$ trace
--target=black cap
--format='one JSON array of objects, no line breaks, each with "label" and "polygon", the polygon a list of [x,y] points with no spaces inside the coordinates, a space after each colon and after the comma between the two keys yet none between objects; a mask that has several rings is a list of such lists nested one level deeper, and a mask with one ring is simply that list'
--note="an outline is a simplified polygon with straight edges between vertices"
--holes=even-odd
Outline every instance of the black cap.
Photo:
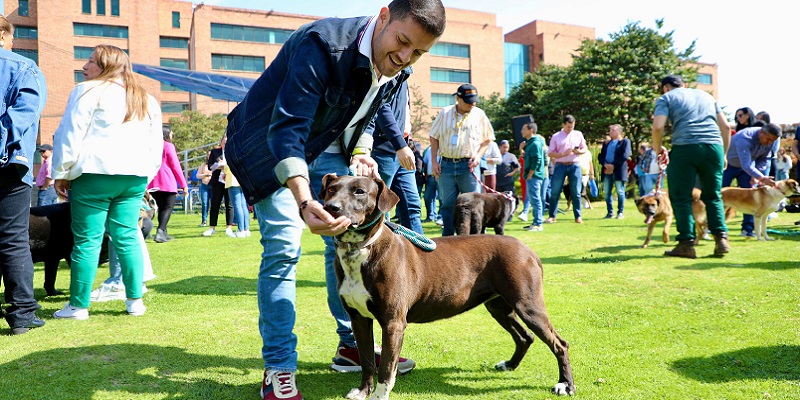
[{"label": "black cap", "polygon": [[664,77],[661,81],[661,85],[669,85],[675,88],[681,87],[685,84],[684,83],[682,79],[679,75],[671,74]]},{"label": "black cap", "polygon": [[455,94],[467,103],[470,104],[474,104],[478,102],[478,95],[477,88],[470,84],[464,84],[460,86]]},{"label": "black cap", "polygon": [[53,149],[52,145],[48,144],[42,144],[39,150],[42,151],[47,150],[52,151]]}]

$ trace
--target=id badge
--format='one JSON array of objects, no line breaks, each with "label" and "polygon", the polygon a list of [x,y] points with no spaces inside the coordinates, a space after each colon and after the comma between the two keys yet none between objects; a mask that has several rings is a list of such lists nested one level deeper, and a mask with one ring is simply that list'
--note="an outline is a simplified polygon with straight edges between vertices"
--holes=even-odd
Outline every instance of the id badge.
[{"label": "id badge", "polygon": [[458,145],[458,135],[453,135],[451,138],[451,145],[455,146]]}]

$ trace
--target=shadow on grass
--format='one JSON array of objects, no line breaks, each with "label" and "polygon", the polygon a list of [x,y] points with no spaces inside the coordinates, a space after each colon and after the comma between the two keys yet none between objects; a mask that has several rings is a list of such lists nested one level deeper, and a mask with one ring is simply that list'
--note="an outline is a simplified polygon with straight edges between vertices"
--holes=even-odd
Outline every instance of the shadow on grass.
[{"label": "shadow on grass", "polygon": [[0,375],[13,376],[14,386],[7,386],[3,393],[11,398],[26,399],[54,397],[60,398],[87,399],[94,398],[96,393],[101,391],[140,394],[161,398],[178,399],[242,399],[257,398],[258,381],[242,385],[224,383],[243,375],[254,374],[261,363],[259,359],[248,359],[192,354],[180,348],[137,344],[116,344],[68,348],[61,348],[31,353],[18,359],[0,364]]},{"label": "shadow on grass", "polygon": [[[174,282],[159,284],[154,283],[152,284],[148,283],[148,287],[162,293],[189,295],[220,295],[224,296],[243,295],[256,295],[257,285],[257,279],[253,278],[246,278],[223,276],[197,276]],[[298,288],[305,287],[325,287],[325,281],[298,280],[296,284]]]},{"label": "shadow on grass", "polygon": [[671,368],[677,372],[689,378],[708,383],[731,382],[746,380],[777,380],[796,381],[800,380],[797,370],[800,366],[800,346],[793,345],[791,346],[781,345],[779,346],[746,348],[709,357],[701,357],[687,358],[675,361],[671,364]]},{"label": "shadow on grass", "polygon": [[[779,271],[796,269],[800,268],[800,264],[796,261],[783,261],[777,262],[772,261],[768,262],[736,263],[717,262],[715,263],[695,263],[688,265],[674,267],[679,270],[709,270],[715,268],[729,268],[734,269],[738,268],[759,269],[774,271]],[[706,257],[710,259],[714,257]]]}]

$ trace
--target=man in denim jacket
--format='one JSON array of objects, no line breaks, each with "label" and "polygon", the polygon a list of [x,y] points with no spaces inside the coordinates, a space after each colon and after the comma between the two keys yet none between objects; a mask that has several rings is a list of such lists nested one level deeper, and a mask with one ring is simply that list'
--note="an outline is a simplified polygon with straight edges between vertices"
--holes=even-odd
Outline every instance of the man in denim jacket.
[{"label": "man in denim jacket", "polygon": [[277,57],[252,87],[243,101],[228,116],[226,158],[258,220],[264,248],[258,281],[259,327],[263,341],[262,354],[265,368],[262,392],[263,399],[302,399],[294,379],[297,366],[296,337],[292,331],[295,320],[295,273],[300,254],[300,240],[305,221],[312,233],[331,236],[344,232],[351,222],[344,217],[334,219],[311,195],[307,166],[342,135],[342,154],[356,174],[377,176],[375,161],[370,158],[371,136],[361,134],[380,106],[389,100],[409,74],[406,69],[433,46],[444,30],[445,14],[440,0],[395,0],[372,18],[325,19],[300,27],[286,42]]},{"label": "man in denim jacket", "polygon": [[[24,334],[31,328],[42,327],[45,323],[34,314],[41,307],[33,296],[33,279],[34,271],[29,244],[29,213],[33,180],[32,171],[38,133],[39,118],[46,102],[47,92],[44,76],[33,61],[10,51],[11,41],[10,35],[3,35],[4,48],[0,48],[0,92],[4,95],[0,110],[0,249],[0,266],[7,304],[4,313],[12,334]],[[4,33],[10,33],[4,25],[10,25],[0,16],[0,30]]]}]

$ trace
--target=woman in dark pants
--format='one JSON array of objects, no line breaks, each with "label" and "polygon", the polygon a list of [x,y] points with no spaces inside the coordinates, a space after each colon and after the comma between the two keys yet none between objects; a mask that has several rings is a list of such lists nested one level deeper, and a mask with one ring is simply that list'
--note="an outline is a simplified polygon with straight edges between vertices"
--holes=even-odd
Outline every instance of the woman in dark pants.
[{"label": "woman in dark pants", "polygon": [[224,150],[226,137],[223,137],[220,143],[220,147],[215,148],[210,151],[207,160],[208,169],[213,171],[209,184],[211,190],[208,229],[201,234],[207,237],[215,234],[219,215],[220,207],[224,198],[226,226],[226,232],[230,231],[232,233],[231,229],[233,217],[229,199],[226,192],[224,180],[220,181],[220,176],[223,170],[224,162]]},{"label": "woman in dark pants", "polygon": [[158,228],[154,241],[158,243],[168,242],[173,238],[167,234],[167,225],[171,216],[176,201],[176,197],[179,190],[178,183],[183,190],[184,194],[188,196],[189,188],[187,183],[178,158],[174,144],[172,144],[173,133],[169,127],[162,127],[164,146],[162,154],[162,163],[158,172],[147,188],[158,205]]}]

